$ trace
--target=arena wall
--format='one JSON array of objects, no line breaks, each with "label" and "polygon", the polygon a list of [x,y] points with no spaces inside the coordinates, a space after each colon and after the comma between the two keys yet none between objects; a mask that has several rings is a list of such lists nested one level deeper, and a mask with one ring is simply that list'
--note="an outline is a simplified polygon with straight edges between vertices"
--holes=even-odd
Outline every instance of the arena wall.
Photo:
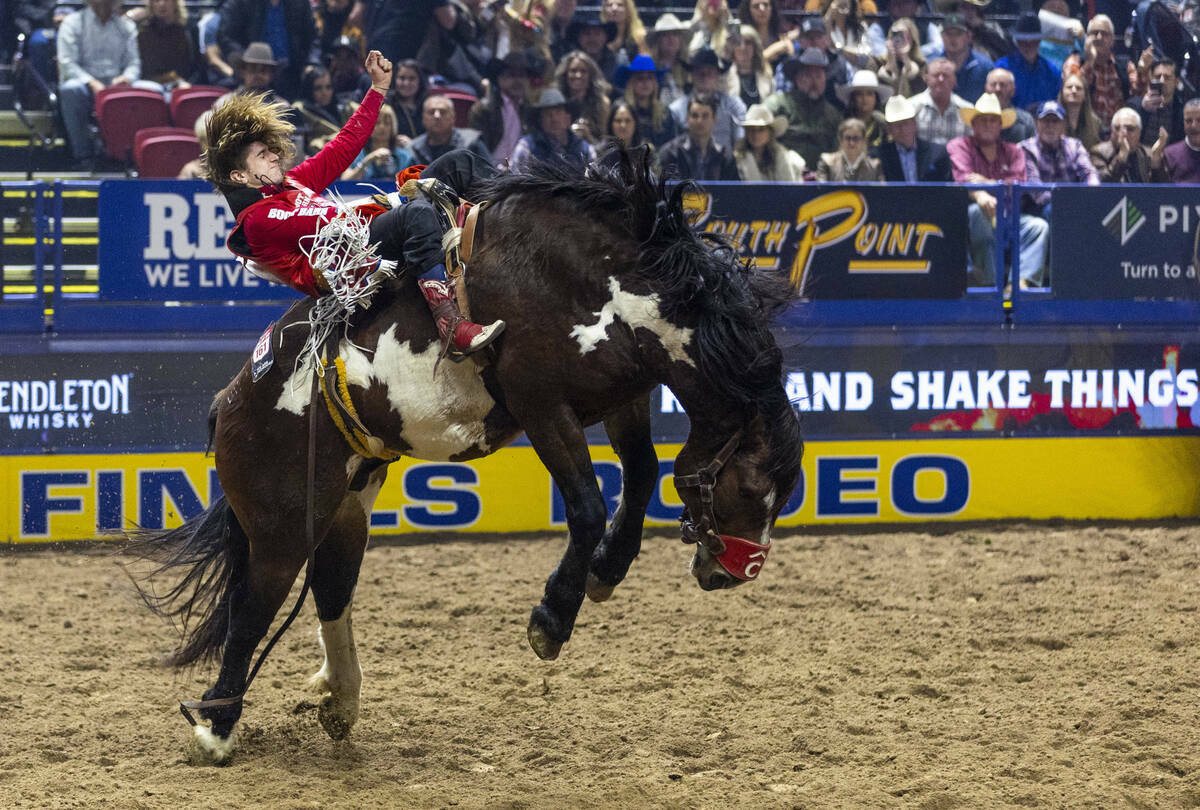
[{"label": "arena wall", "polygon": [[[1196,222],[1173,188],[1061,189],[1073,219],[1056,223],[1052,289],[1028,292],[964,287],[965,225],[959,186],[901,190],[877,187],[715,186],[688,202],[702,228],[728,234],[759,266],[788,273],[810,293],[778,322],[775,333],[784,353],[787,386],[807,436],[803,481],[781,517],[781,525],[1029,519],[1146,519],[1199,516],[1200,386],[1195,271],[1188,259]],[[0,314],[0,539],[11,544],[93,538],[131,527],[172,526],[203,509],[220,489],[204,452],[208,401],[245,362],[261,330],[292,298],[243,274],[220,252],[226,212],[202,184],[112,180],[100,185],[101,210],[126,213],[100,217],[99,282],[89,294],[54,286],[50,332],[32,325],[44,316],[42,300],[5,291]],[[530,447],[522,440],[490,458],[466,464],[405,461],[394,464],[371,521],[377,534],[450,531],[493,532],[557,530],[564,525],[561,502]],[[688,432],[688,419],[668,390],[657,389],[650,400],[663,480],[648,517],[652,525],[671,526],[681,507],[671,484],[672,461]],[[602,490],[612,505],[619,495],[619,468],[600,428],[589,430]],[[37,246],[63,236],[54,211],[66,195],[58,185],[38,191]],[[996,189],[1003,200],[999,250],[1011,241],[1020,190]],[[38,277],[63,274],[52,252],[38,248]]]}]

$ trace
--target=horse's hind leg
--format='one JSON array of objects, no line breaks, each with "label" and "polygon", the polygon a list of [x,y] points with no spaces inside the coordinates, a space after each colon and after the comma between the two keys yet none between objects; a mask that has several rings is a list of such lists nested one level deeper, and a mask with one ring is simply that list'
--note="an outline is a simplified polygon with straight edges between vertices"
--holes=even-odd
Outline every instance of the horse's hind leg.
[{"label": "horse's hind leg", "polygon": [[[302,544],[271,544],[264,552],[263,543],[255,543],[252,538],[246,577],[230,594],[230,621],[219,675],[215,685],[202,695],[204,700],[234,697],[244,693],[246,680],[256,647],[269,629],[273,618],[282,604],[307,556]],[[199,764],[224,764],[232,754],[236,742],[235,727],[242,713],[242,702],[200,710],[201,717],[210,720],[211,726],[196,725],[191,757]]]},{"label": "horse's hind leg", "polygon": [[658,481],[658,462],[652,439],[648,397],[637,400],[609,416],[604,422],[610,440],[621,462],[623,483],[622,497],[611,524],[592,557],[587,582],[587,594],[593,601],[602,602],[611,596],[616,585],[624,579],[633,560],[640,551],[645,513]]},{"label": "horse's hind leg", "polygon": [[347,493],[322,544],[317,550],[312,585],[320,625],[318,636],[325,655],[322,667],[309,682],[322,696],[318,709],[318,719],[331,738],[338,740],[347,737],[358,718],[362,672],[358,659],[352,630],[351,613],[354,593],[364,552],[368,542],[371,510],[386,476],[386,467],[381,467],[372,473],[363,491]]}]

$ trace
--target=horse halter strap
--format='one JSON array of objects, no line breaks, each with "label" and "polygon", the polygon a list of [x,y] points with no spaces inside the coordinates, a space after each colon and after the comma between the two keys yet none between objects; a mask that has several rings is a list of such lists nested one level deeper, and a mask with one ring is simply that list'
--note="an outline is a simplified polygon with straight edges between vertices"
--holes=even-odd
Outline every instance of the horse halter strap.
[{"label": "horse halter strap", "polygon": [[713,509],[714,491],[717,476],[739,446],[743,436],[743,429],[739,429],[728,440],[711,462],[692,474],[674,477],[675,487],[698,487],[704,512],[699,522],[691,519],[686,506],[680,518],[683,543],[696,543],[705,547],[708,551],[728,573],[740,580],[751,580],[756,578],[770,548],[770,543],[762,544],[736,536],[720,534]]}]

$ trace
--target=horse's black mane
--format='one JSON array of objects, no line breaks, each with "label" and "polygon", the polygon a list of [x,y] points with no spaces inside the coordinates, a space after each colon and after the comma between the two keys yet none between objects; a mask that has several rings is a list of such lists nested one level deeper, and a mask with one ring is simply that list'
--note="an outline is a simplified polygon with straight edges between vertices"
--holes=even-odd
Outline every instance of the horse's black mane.
[{"label": "horse's black mane", "polygon": [[783,275],[759,271],[738,260],[735,250],[720,236],[698,233],[689,223],[683,207],[683,195],[701,190],[693,181],[682,182],[671,188],[651,171],[649,150],[639,149],[630,152],[620,149],[608,153],[584,173],[558,166],[537,163],[524,172],[499,175],[484,187],[481,197],[497,202],[518,194],[566,201],[598,218],[618,215],[631,238],[640,245],[640,258],[632,272],[651,286],[659,296],[661,314],[677,323],[694,322],[694,347],[699,370],[714,393],[749,412],[758,409],[772,434],[771,469],[782,474],[798,470],[801,442],[798,423],[781,385],[782,356],[770,331],[769,322],[796,297]]}]

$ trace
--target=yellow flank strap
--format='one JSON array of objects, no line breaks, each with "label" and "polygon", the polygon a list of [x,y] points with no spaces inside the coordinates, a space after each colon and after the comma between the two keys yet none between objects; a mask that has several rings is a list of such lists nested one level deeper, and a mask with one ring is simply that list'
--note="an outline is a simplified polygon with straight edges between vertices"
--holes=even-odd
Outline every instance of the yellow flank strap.
[{"label": "yellow flank strap", "polygon": [[[350,396],[346,379],[346,371],[344,360],[339,356],[334,359],[334,371],[338,402],[335,402],[328,385],[320,386],[330,416],[349,446],[356,454],[369,458],[374,458],[392,462],[402,455],[385,447],[384,454],[375,453],[370,448],[370,436],[357,426],[362,424]],[[348,425],[343,418],[339,405],[346,410],[354,424]],[[322,370],[327,371],[331,368],[327,360],[322,360]]]}]

